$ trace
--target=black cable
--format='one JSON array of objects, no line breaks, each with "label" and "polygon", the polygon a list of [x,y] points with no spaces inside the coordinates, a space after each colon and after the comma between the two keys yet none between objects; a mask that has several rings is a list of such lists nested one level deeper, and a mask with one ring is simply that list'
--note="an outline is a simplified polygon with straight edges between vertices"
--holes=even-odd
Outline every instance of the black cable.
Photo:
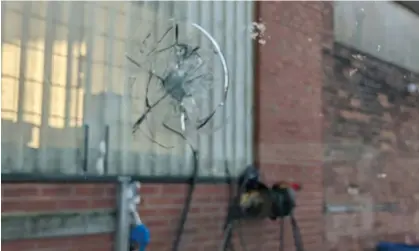
[{"label": "black cable", "polygon": [[242,221],[243,220],[239,219],[237,221],[238,228],[237,226],[238,232],[238,236],[240,244],[240,247],[241,245],[243,251],[247,251],[248,250],[244,240],[242,229]]},{"label": "black cable", "polygon": [[[234,246],[231,240],[234,227],[234,221],[237,221],[238,226],[238,235],[241,247],[244,251],[248,250],[244,241],[243,235],[241,230],[241,220],[242,216],[241,212],[236,219],[233,219],[235,216],[237,208],[236,207],[240,201],[240,197],[243,193],[245,191],[245,187],[248,181],[252,178],[249,174],[252,170],[249,166],[243,173],[241,177],[244,179],[239,178],[239,188],[236,195],[233,196],[234,191],[233,182],[230,183],[229,190],[229,202],[228,211],[225,223],[223,229],[224,233],[223,240],[221,246],[221,251],[225,251],[228,247],[233,251],[234,251]],[[226,173],[228,180],[232,180],[231,174],[228,168],[226,168]]]},{"label": "black cable", "polygon": [[[237,226],[238,231],[237,232],[239,240],[241,246],[243,251],[247,251],[248,250],[245,243],[242,230],[242,217],[240,217],[237,219],[237,223],[238,227]],[[242,183],[237,195],[237,201],[239,202],[240,200],[240,196],[244,193],[246,184],[250,179],[250,177],[247,173],[246,178]],[[250,170],[247,171],[250,172]]]},{"label": "black cable", "polygon": [[303,243],[300,230],[296,220],[292,212],[290,216],[291,220],[292,230],[294,239],[294,243],[295,245],[296,251],[302,251],[304,250],[303,245]]},{"label": "black cable", "polygon": [[285,228],[284,219],[282,218],[278,219],[280,220],[280,236],[279,251],[284,251],[284,238]]},{"label": "black cable", "polygon": [[[284,217],[281,217],[279,218],[280,222],[280,242],[279,251],[284,251],[284,247],[285,247],[284,243],[284,239],[285,227]],[[278,196],[277,199],[279,200],[278,205],[279,203],[281,215],[285,212],[283,212],[283,206],[282,208],[283,202],[283,196]]]},{"label": "black cable", "polygon": [[199,158],[197,150],[196,150],[191,147],[192,148],[193,160],[193,170],[190,182],[190,184],[185,201],[184,207],[181,216],[176,233],[176,236],[173,243],[172,247],[172,251],[178,251],[179,246],[184,229],[188,214],[190,209],[192,198],[193,192],[195,188],[197,180],[199,167]]},{"label": "black cable", "polygon": [[225,222],[223,226],[223,231],[224,233],[221,245],[221,251],[225,251],[228,247],[231,251],[235,251],[234,246],[232,242],[231,241],[233,226],[233,218],[232,220],[235,202],[237,199],[237,194],[235,197],[234,192],[234,185],[231,173],[227,165],[225,167],[225,171],[228,184],[229,185],[228,190],[229,196],[228,200],[229,202],[227,208],[228,211],[226,217]]},{"label": "black cable", "polygon": [[83,130],[84,143],[83,145],[84,149],[83,158],[83,162],[82,169],[84,174],[86,174],[88,172],[89,152],[89,129],[90,129],[88,124],[85,124],[83,127],[84,132]]},{"label": "black cable", "polygon": [[[293,212],[292,211],[289,215],[289,216],[291,220],[291,224],[294,241],[294,244],[296,251],[304,251],[302,239],[300,230],[296,220],[293,214]],[[285,248],[284,241],[285,225],[284,223],[285,217],[281,217],[279,218],[280,222],[280,236],[279,240],[280,242],[279,251],[284,251],[284,246]]]},{"label": "black cable", "polygon": [[232,251],[236,250],[235,249],[233,244],[231,241],[233,226],[233,221],[229,220],[228,221],[223,229],[224,233],[222,241],[220,250],[222,251],[226,251],[228,249]]}]

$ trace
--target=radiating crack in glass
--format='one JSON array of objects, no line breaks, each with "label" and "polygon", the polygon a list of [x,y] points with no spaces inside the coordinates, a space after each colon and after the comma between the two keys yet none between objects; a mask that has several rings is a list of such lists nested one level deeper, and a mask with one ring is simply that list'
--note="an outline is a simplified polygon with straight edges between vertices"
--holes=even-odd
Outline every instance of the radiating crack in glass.
[{"label": "radiating crack in glass", "polygon": [[[140,129],[140,127],[147,119],[154,109],[167,99],[172,106],[172,111],[177,118],[180,125],[180,130],[177,130],[168,124],[167,119],[170,119],[168,114],[163,117],[162,127],[168,131],[175,134],[185,140],[187,140],[186,134],[188,129],[197,131],[204,127],[214,116],[218,108],[224,105],[229,87],[227,66],[223,55],[216,41],[203,28],[196,24],[191,24],[195,29],[204,35],[210,42],[214,48],[210,50],[213,55],[217,57],[221,63],[223,74],[222,98],[219,104],[205,116],[200,116],[199,106],[202,105],[198,96],[210,90],[214,84],[220,84],[214,78],[213,70],[207,68],[211,60],[204,57],[201,46],[193,46],[187,43],[180,42],[179,35],[180,26],[176,23],[168,28],[147,53],[141,48],[140,52],[145,54],[150,59],[142,64],[129,55],[125,55],[129,62],[148,74],[148,78],[145,89],[145,110],[133,125],[133,133]],[[158,56],[164,53],[169,56],[166,67],[162,73],[155,72],[154,65]],[[164,93],[152,103],[149,93],[151,87],[153,87],[153,79],[158,81],[157,87]],[[171,33],[174,33],[174,41],[170,45],[160,49],[162,43]],[[158,142],[144,133],[149,140],[165,148],[173,148],[164,145]],[[153,35],[149,32],[140,44],[145,45],[147,40]],[[150,125],[147,126],[151,133]],[[147,67],[148,63],[151,67]]]}]

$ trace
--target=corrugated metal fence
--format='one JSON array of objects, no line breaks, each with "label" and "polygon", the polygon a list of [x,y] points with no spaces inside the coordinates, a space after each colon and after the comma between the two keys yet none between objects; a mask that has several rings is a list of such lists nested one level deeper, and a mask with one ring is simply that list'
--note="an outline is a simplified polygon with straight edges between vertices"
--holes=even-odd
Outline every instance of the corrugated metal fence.
[{"label": "corrugated metal fence", "polygon": [[[161,35],[167,27],[168,20],[172,17],[197,23],[210,32],[219,43],[226,58],[230,73],[231,88],[226,104],[213,121],[214,125],[226,124],[218,131],[198,137],[202,167],[200,171],[202,176],[224,176],[226,164],[234,174],[252,161],[253,49],[249,30],[253,19],[253,2],[45,2],[2,2],[2,173],[82,174],[86,152],[84,148],[86,142],[84,125],[88,125],[88,173],[103,174],[104,167],[108,166],[109,174],[164,175],[188,175],[191,169],[190,153],[182,140],[166,132],[157,130],[153,136],[175,147],[168,149],[162,148],[139,134],[134,137],[132,133],[132,125],[144,109],[144,73],[126,60],[125,53],[133,53],[150,30]],[[212,59],[215,82],[221,68]],[[210,96],[209,105],[217,102],[215,97],[219,96],[214,89]],[[205,47],[204,42],[195,35],[190,38]],[[158,40],[158,35],[153,35],[150,42]],[[106,150],[108,154],[107,162],[103,156]]]}]

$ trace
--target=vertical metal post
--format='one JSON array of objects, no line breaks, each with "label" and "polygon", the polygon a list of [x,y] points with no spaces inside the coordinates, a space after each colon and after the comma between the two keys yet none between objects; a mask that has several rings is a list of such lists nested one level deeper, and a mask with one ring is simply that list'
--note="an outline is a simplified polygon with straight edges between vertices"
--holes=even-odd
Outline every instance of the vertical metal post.
[{"label": "vertical metal post", "polygon": [[83,140],[84,150],[84,154],[83,164],[82,169],[83,167],[83,172],[86,174],[88,170],[89,156],[88,157],[89,151],[89,125],[85,124],[83,127],[84,141]]},{"label": "vertical metal post", "polygon": [[106,151],[105,150],[104,163],[104,174],[109,174],[108,166],[109,152],[109,136],[110,130],[109,125],[106,125],[105,130],[105,134],[104,138]]},{"label": "vertical metal post", "polygon": [[129,202],[127,197],[128,191],[130,188],[130,181],[131,181],[130,177],[120,177],[118,181],[117,198],[117,223],[115,236],[116,240],[114,248],[115,251],[125,251],[129,250],[129,237],[130,225],[129,206]]}]

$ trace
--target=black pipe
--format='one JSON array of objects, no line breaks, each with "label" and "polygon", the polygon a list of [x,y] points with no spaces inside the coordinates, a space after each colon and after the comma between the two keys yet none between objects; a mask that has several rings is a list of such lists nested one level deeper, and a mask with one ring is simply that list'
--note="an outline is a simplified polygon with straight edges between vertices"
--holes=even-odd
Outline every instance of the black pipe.
[{"label": "black pipe", "polygon": [[297,251],[304,251],[303,243],[301,235],[300,229],[295,218],[293,214],[291,213],[290,217],[291,219],[292,232],[293,234],[295,249]]},{"label": "black pipe", "polygon": [[117,200],[116,204],[117,212],[116,219],[117,219],[115,235],[115,244],[112,250],[118,251],[122,250],[127,251],[129,250],[129,240],[128,236],[130,236],[130,229],[129,225],[131,215],[126,213],[130,211],[129,208],[130,208],[128,199],[126,195],[127,190],[131,189],[130,184],[132,180],[128,177],[120,177],[117,188]]},{"label": "black pipe", "polygon": [[193,170],[192,175],[190,179],[190,184],[185,201],[185,205],[182,212],[179,224],[177,229],[175,238],[172,247],[172,251],[178,251],[179,247],[179,246],[184,229],[187,218],[188,213],[190,209],[192,198],[193,192],[195,188],[195,186],[197,182],[199,166],[199,156],[197,150],[193,149],[192,148],[193,160]]},{"label": "black pipe", "polygon": [[[83,164],[82,168],[84,173],[87,173],[88,169],[88,162],[89,144],[89,125],[86,124],[83,126],[84,130],[84,149]],[[3,174],[2,176],[2,182],[3,180]]]},{"label": "black pipe", "polygon": [[238,209],[241,195],[245,192],[245,188],[247,183],[251,176],[254,169],[254,165],[250,165],[252,166],[247,167],[239,177],[237,181],[238,186],[236,195],[233,195],[234,191],[232,186],[233,184],[233,180],[230,173],[227,168],[227,176],[229,180],[229,194],[230,192],[229,201],[229,205],[227,209],[228,210],[225,223],[223,229],[224,235],[221,248],[222,251],[229,249],[233,251],[235,250],[234,245],[232,241],[233,232],[235,227],[235,223],[240,226],[238,228],[238,234],[239,240],[242,250],[246,251],[247,249],[243,236],[241,229],[241,222],[243,216],[240,210]]},{"label": "black pipe", "polygon": [[105,144],[105,148],[104,165],[104,174],[108,174],[109,173],[108,166],[109,147],[109,136],[110,130],[109,125],[106,125],[105,130],[104,140]]},{"label": "black pipe", "polygon": [[233,213],[235,203],[237,199],[237,195],[234,194],[234,183],[229,169],[227,165],[225,166],[226,176],[229,184],[228,189],[229,196],[228,200],[229,202],[227,208],[227,212],[225,220],[223,227],[223,234],[224,232],[223,240],[221,244],[221,250],[224,251],[228,249],[229,249],[233,251],[236,249],[231,241],[232,234],[233,228]]}]

